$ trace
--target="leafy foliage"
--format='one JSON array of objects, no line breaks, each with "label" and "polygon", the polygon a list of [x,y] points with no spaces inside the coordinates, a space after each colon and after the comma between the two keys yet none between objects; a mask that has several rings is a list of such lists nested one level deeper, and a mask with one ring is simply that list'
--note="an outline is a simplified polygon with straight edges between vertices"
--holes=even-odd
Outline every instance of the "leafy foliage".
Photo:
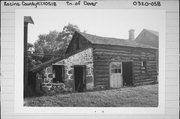
[{"label": "leafy foliage", "polygon": [[[33,68],[37,65],[41,64],[42,63],[40,59],[42,58],[38,56],[28,55],[27,54],[28,60],[28,69],[32,69]],[[34,47],[33,44],[29,43],[27,44],[28,54],[31,54],[30,51],[31,53]]]},{"label": "leafy foliage", "polygon": [[[28,43],[28,50],[35,48],[33,54],[28,56],[28,69],[30,69],[36,66],[37,65],[49,60],[53,58],[59,57],[64,55],[65,51],[68,46],[75,31],[80,31],[79,27],[76,25],[71,24],[69,23],[68,25],[64,26],[62,31],[61,32],[55,31],[57,30],[51,31],[47,34],[41,34],[38,36],[38,40],[33,44]],[[34,55],[36,54],[43,54],[41,55]]]}]

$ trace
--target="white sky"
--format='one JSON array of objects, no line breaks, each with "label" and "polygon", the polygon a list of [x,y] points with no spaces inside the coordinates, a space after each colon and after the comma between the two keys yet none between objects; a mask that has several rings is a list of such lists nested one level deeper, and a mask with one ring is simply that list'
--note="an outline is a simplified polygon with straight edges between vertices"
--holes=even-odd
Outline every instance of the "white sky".
[{"label": "white sky", "polygon": [[144,28],[147,29],[154,30],[159,32],[163,31],[163,26],[162,28],[163,23],[162,20],[164,20],[161,14],[163,12],[156,10],[129,10],[107,9],[93,9],[68,9],[48,10],[45,9],[41,10],[30,10],[29,12],[25,11],[27,16],[31,16],[35,24],[31,26],[29,23],[28,34],[28,42],[34,43],[38,38],[38,35],[42,34],[46,34],[50,33],[48,32],[53,30],[62,31],[64,26],[70,23],[78,26],[82,32],[83,31],[86,30],[87,32],[88,33],[105,37],[112,37],[117,38],[128,39],[128,33],[129,29],[135,29],[135,38]]}]

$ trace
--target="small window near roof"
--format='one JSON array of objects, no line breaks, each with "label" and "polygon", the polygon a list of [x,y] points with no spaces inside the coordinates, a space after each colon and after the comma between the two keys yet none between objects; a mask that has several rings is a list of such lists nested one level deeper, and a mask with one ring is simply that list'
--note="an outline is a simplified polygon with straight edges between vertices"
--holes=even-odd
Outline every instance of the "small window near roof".
[{"label": "small window near roof", "polygon": [[142,72],[146,72],[147,68],[147,62],[145,61],[141,61],[141,68]]}]

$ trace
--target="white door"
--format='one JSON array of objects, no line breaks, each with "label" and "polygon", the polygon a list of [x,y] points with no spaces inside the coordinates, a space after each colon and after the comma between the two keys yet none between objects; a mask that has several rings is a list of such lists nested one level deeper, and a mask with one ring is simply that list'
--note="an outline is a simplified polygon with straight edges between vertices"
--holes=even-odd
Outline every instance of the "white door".
[{"label": "white door", "polygon": [[110,65],[110,88],[119,88],[123,86],[122,70],[122,62],[111,62]]}]

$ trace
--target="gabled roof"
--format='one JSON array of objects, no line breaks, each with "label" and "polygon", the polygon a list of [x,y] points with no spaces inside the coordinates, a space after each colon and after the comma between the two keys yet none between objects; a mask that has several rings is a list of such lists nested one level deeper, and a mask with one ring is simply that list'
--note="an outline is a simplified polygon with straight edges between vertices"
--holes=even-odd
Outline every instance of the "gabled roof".
[{"label": "gabled roof", "polygon": [[159,36],[159,33],[156,31],[151,30],[147,29],[142,29],[145,31],[147,31],[157,36]]},{"label": "gabled roof", "polygon": [[81,35],[86,39],[92,43],[93,44],[108,45],[124,46],[131,47],[147,48],[155,49],[157,48],[147,45],[138,43],[134,40],[122,39],[115,38],[103,37],[89,34],[80,32],[76,32],[74,33],[79,33]]},{"label": "gabled roof", "polygon": [[135,41],[142,44],[147,45],[154,47],[156,47],[158,50],[159,40],[159,33],[156,31],[145,29],[143,29],[140,34],[136,37]]}]

